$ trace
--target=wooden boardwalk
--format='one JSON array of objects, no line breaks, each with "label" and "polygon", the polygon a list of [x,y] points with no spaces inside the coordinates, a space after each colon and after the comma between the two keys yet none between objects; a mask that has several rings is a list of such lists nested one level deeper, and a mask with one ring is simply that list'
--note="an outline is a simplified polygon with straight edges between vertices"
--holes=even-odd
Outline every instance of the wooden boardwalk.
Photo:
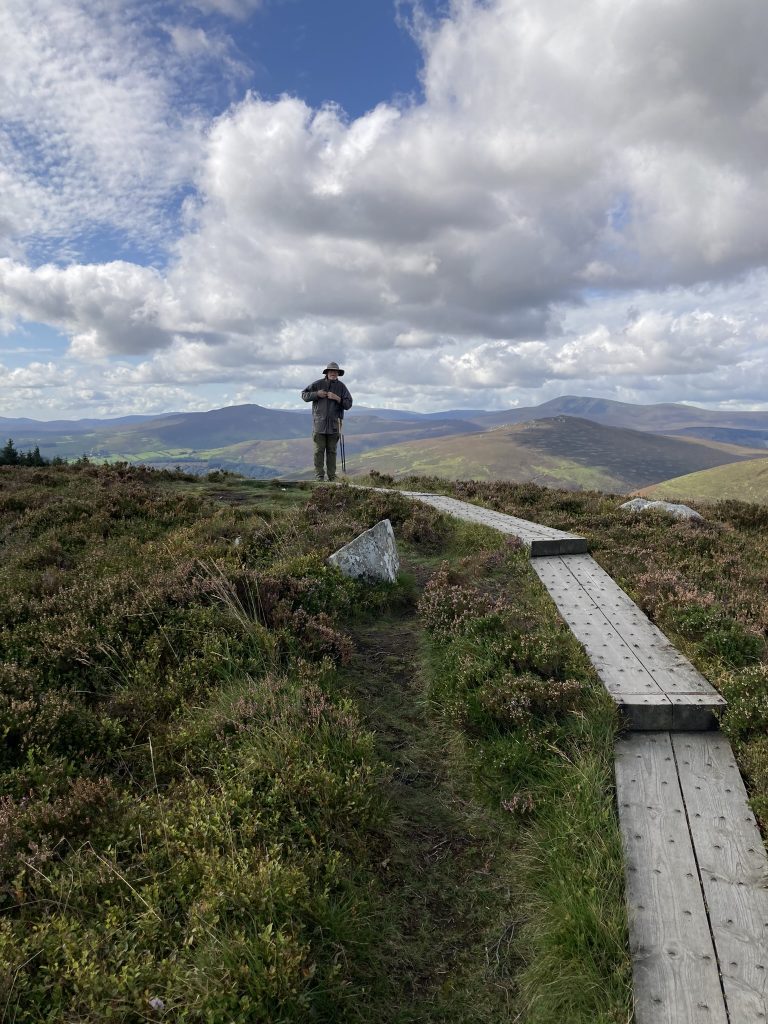
[{"label": "wooden boardwalk", "polygon": [[586,543],[580,538],[439,495],[404,492],[447,513],[518,536],[529,547],[534,567],[565,620],[584,646],[608,692],[620,706],[630,730],[616,744],[616,797],[625,858],[626,886],[635,999],[635,1024],[768,1024],[768,858],[729,742],[716,730],[715,711],[726,704],[721,697],[586,552]]},{"label": "wooden boardwalk", "polygon": [[554,600],[562,616],[587,651],[605,687],[619,707],[628,728],[639,730],[679,729],[691,730],[715,728],[715,712],[725,706],[724,700],[709,683],[590,556],[584,538],[445,496],[418,492],[400,492],[452,515],[488,526],[518,537],[529,548],[534,568]]},{"label": "wooden boardwalk", "polygon": [[550,593],[564,619],[585,648],[607,690],[618,704],[628,728],[639,730],[680,729],[689,730],[714,728],[716,724],[714,712],[725,706],[725,701],[709,683],[588,554],[534,559],[533,567]]},{"label": "wooden boardwalk", "polygon": [[587,551],[587,542],[584,538],[512,516],[478,506],[446,496],[419,492],[399,492],[406,496],[430,505],[445,513],[453,515],[468,521],[477,522],[515,536],[527,546],[532,557],[562,554],[573,554]]},{"label": "wooden boardwalk", "polygon": [[635,998],[635,1024],[764,1024],[768,1017],[768,860],[729,742],[719,733],[629,733],[616,744],[616,791],[624,853]]}]

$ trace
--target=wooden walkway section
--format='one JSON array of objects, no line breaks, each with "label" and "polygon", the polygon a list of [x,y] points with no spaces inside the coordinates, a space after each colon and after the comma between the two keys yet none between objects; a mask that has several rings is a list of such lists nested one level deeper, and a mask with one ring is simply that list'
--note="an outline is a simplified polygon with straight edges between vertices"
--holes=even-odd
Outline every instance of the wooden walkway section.
[{"label": "wooden walkway section", "polygon": [[616,791],[624,852],[635,997],[635,1024],[765,1024],[768,1014],[768,859],[729,743],[719,732],[675,733],[628,733],[616,746]]},{"label": "wooden walkway section", "polygon": [[562,554],[573,554],[587,551],[587,543],[584,538],[459,500],[446,496],[427,493],[402,491],[403,495],[430,505],[441,511],[465,520],[480,523],[519,538],[528,548],[532,557]]},{"label": "wooden walkway section", "polygon": [[624,854],[635,1003],[634,1024],[768,1024],[768,858],[729,742],[716,730],[715,711],[725,706],[723,699],[586,552],[586,543],[580,538],[439,495],[401,492],[450,514],[516,535],[529,547],[534,568],[577,638],[582,642],[608,692],[616,700],[630,729],[616,744],[616,794]]},{"label": "wooden walkway section", "polygon": [[722,697],[649,619],[587,552],[586,539],[446,496],[417,492],[399,492],[466,521],[477,522],[515,536],[529,548],[533,567],[553,598],[561,614],[588,653],[606,689],[618,705],[627,727],[636,730],[683,729],[691,731],[716,727],[715,711],[726,706]]},{"label": "wooden walkway section", "polygon": [[725,707],[725,701],[709,683],[588,554],[534,559],[533,567],[550,593],[564,619],[585,648],[607,690],[618,704],[628,728],[639,730],[680,729],[687,730],[709,729],[716,726],[715,711]]}]

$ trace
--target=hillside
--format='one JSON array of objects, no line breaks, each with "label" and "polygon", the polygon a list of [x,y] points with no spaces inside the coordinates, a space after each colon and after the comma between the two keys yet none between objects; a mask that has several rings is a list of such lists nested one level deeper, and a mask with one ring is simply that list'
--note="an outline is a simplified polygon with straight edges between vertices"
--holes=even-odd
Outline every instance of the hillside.
[{"label": "hillside", "polygon": [[427,444],[410,442],[357,455],[349,448],[348,469],[350,473],[384,472],[398,476],[414,474],[460,479],[533,481],[548,486],[558,486],[574,489],[598,489],[622,493],[682,474],[759,456],[760,451],[690,439],[664,437],[628,429],[606,427],[585,419],[561,416],[498,428],[457,438],[444,438]]},{"label": "hillside", "polygon": [[724,465],[670,479],[640,490],[640,495],[654,499],[674,499],[709,503],[721,500],[738,500],[768,505],[768,459],[755,459],[747,462]]},{"label": "hillside", "polygon": [[[23,450],[38,445],[43,457],[75,459],[84,454],[98,460],[138,462],[169,468],[179,464],[201,471],[212,468],[237,469],[247,475],[277,475],[311,463],[311,414],[307,405],[295,411],[273,410],[254,405],[245,405],[197,413],[177,414],[132,422],[106,421],[100,428],[89,421],[60,424],[60,430],[46,429],[48,424],[6,431]],[[361,410],[347,416],[344,431],[350,436],[364,435],[363,449],[404,441],[475,432],[478,427],[466,421],[408,415],[383,417]],[[280,442],[263,456],[257,444],[261,442]],[[287,453],[284,461],[277,461],[283,452]],[[302,461],[299,453],[310,452]],[[253,449],[241,447],[253,443]]]},{"label": "hillside", "polygon": [[734,411],[726,412],[709,410],[687,405],[669,403],[665,404],[639,405],[589,397],[564,396],[534,407],[521,408],[470,416],[473,422],[484,428],[562,415],[587,419],[604,425],[660,434],[683,434],[750,446],[768,447],[768,412]]},{"label": "hillside", "polygon": [[[612,782],[618,718],[588,660],[535,575],[526,550],[497,532],[456,520],[400,496],[344,486],[282,485],[85,464],[37,469],[0,467],[0,716],[5,740],[0,749],[0,988],[17,1021],[241,1021],[490,1024],[504,1020],[590,1024],[631,1020],[632,991],[621,847]],[[721,503],[697,523],[626,513],[618,496],[490,481],[460,483],[414,478],[409,487],[446,493],[586,537],[602,565],[729,699],[721,727],[732,743],[759,822],[768,824],[765,572],[768,508],[737,502]],[[345,578],[326,564],[327,554],[386,516],[394,525],[404,573],[396,584],[365,584]]]},{"label": "hillside", "polygon": [[[169,468],[179,463],[199,471],[212,468],[238,468],[248,475],[278,475],[296,471],[300,463],[297,453],[306,447],[280,446],[268,455],[227,450],[250,442],[305,441],[311,434],[310,409],[297,399],[296,409],[284,410],[249,404],[195,413],[175,413],[152,417],[128,417],[101,421],[92,419],[44,422],[0,417],[0,437],[13,437],[18,448],[31,449],[37,445],[45,458],[75,459],[84,454],[99,460],[141,462]],[[431,413],[354,406],[344,424],[348,438],[361,438],[357,452],[422,439],[462,435],[537,420],[568,416],[612,427],[665,435],[680,435],[765,451],[768,444],[768,412],[719,412],[672,404],[641,406],[594,398],[566,396],[540,405],[496,412],[484,412],[470,409]],[[541,478],[555,483],[570,477],[557,470]],[[276,461],[276,451],[290,452],[284,462]],[[595,476],[609,485],[611,473]],[[682,467],[681,473],[704,466]]]}]

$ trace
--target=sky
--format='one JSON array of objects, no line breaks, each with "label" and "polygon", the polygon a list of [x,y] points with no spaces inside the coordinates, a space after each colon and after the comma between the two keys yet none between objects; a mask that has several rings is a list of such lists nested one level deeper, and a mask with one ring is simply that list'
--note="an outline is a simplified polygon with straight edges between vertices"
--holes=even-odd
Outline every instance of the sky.
[{"label": "sky", "polygon": [[0,416],[54,419],[204,410],[252,402],[276,408],[301,408],[299,392],[335,360],[357,404],[425,411],[527,407],[569,393],[638,403],[685,402],[715,408],[768,409],[768,4],[761,0],[343,0],[4,0],[0,8]]}]

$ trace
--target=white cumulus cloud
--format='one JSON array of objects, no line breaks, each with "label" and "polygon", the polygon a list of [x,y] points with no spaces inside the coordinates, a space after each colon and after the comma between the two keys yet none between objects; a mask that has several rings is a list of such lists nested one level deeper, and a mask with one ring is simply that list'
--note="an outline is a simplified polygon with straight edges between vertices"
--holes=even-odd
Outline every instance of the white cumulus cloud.
[{"label": "white cumulus cloud", "polygon": [[[161,221],[162,199],[188,177],[195,185],[163,272],[115,261],[100,266],[28,267],[12,247],[0,283],[4,322],[32,318],[67,331],[75,359],[147,357],[128,371],[169,386],[174,378],[195,385],[241,379],[288,389],[327,357],[354,364],[372,395],[397,393],[415,404],[453,402],[515,403],[578,388],[713,401],[745,392],[765,352],[764,270],[768,257],[768,67],[761,46],[768,33],[768,6],[761,0],[627,0],[619,5],[597,0],[453,0],[447,17],[415,22],[423,56],[423,98],[408,104],[383,103],[355,120],[333,105],[316,110],[295,96],[269,100],[249,93],[208,125],[205,134],[178,113],[174,73],[125,20],[114,18],[85,46],[99,0],[32,0],[35,18],[19,0],[9,0],[15,46],[3,74],[10,127],[1,141],[11,202],[0,220],[16,247],[47,231],[65,232],[76,220],[85,194],[92,216],[124,227],[139,210],[138,224],[149,236]],[[178,60],[217,53],[227,62],[226,41],[182,22],[167,30]],[[28,172],[34,150],[23,141],[27,130],[46,141],[52,172],[43,179]],[[242,18],[259,5],[245,0],[198,0],[197,8]],[[33,59],[45,54],[49,79],[36,80]]]}]

